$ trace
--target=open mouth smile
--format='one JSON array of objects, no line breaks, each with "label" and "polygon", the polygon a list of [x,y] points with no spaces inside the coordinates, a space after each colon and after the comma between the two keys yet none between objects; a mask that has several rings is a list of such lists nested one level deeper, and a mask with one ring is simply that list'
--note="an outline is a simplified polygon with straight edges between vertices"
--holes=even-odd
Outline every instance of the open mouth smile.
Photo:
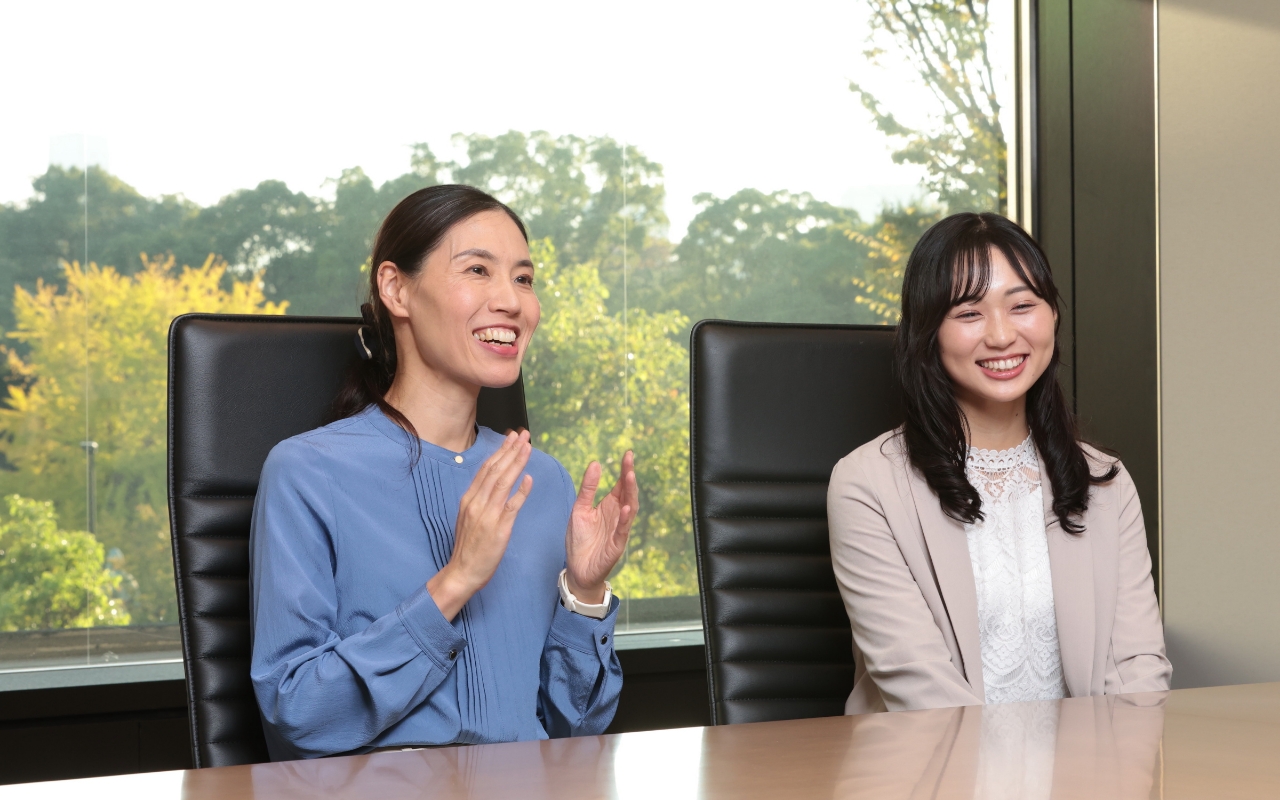
[{"label": "open mouth smile", "polygon": [[480,342],[486,349],[506,355],[517,353],[516,344],[520,333],[514,329],[506,327],[487,327],[473,331],[473,338]]},{"label": "open mouth smile", "polygon": [[1018,354],[1020,355],[977,361],[976,363],[988,377],[1000,380],[1008,380],[1016,377],[1021,374],[1027,362],[1027,354]]}]

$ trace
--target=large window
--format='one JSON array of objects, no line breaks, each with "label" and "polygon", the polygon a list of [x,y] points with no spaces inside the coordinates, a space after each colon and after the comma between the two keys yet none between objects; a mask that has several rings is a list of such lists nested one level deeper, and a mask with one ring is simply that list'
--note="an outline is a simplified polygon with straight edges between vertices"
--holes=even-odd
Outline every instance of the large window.
[{"label": "large window", "polygon": [[612,581],[624,601],[619,640],[623,647],[700,641],[688,486],[688,331],[701,318],[892,324],[905,257],[924,228],[957,209],[1018,213],[1016,0],[927,3],[904,0],[803,0],[774,7],[660,1],[636,7],[577,2],[469,4],[150,4],[23,4],[5,9],[0,64],[8,78],[0,140],[0,307],[7,395],[0,410],[0,672],[0,688],[152,676],[179,663],[165,491],[165,335],[170,318],[186,311],[354,315],[364,281],[371,236],[382,216],[408,192],[437,182],[465,182],[488,189],[517,209],[531,230],[544,317],[524,368],[534,440],[578,475],[593,456],[612,471],[625,448],[636,449],[643,507],[629,551]]}]

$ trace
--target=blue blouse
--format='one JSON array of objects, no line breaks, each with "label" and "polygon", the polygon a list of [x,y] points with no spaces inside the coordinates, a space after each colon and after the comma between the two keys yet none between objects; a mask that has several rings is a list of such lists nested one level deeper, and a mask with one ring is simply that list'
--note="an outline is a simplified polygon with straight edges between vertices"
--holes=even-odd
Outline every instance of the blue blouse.
[{"label": "blue blouse", "polygon": [[517,518],[506,552],[492,580],[470,599],[452,623],[446,620],[424,586],[451,558],[459,502],[483,461],[501,445],[504,437],[482,426],[471,449],[458,454],[424,441],[415,464],[406,432],[373,405],[357,415],[279,443],[264,464],[251,527],[252,651],[251,674],[273,760],[305,758],[398,745],[500,742],[603,733],[614,715],[623,678],[612,639],[618,601],[604,620],[568,612],[559,602],[557,577],[565,562],[565,533],[576,492],[566,471],[554,458],[534,449],[526,469],[535,484]]}]

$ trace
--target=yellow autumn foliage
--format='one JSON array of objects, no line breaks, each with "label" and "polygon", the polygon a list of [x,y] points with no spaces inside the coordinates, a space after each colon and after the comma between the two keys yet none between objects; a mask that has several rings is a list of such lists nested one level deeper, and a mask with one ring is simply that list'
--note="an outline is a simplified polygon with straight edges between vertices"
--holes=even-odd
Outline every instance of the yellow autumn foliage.
[{"label": "yellow autumn foliage", "polygon": [[190,312],[283,314],[286,303],[267,303],[260,280],[228,280],[226,265],[210,257],[201,266],[176,269],[172,258],[143,257],[143,269],[127,277],[108,265],[64,263],[65,288],[40,283],[31,293],[18,286],[14,298],[15,329],[7,334],[12,344],[2,349],[14,383],[0,412],[0,452],[5,470],[0,472],[0,493],[53,501],[59,519],[72,528],[87,528],[86,455],[82,442],[96,441],[96,537],[107,550],[120,550],[116,568],[129,578],[126,602],[134,623],[173,621],[175,605],[166,508],[166,428],[167,332],[173,317]]}]

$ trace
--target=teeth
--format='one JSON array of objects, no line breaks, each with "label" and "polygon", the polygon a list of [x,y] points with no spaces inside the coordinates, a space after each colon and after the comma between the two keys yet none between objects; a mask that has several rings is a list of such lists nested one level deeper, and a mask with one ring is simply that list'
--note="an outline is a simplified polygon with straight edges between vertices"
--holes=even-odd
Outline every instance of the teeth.
[{"label": "teeth", "polygon": [[487,328],[475,332],[472,336],[481,341],[491,342],[505,344],[511,344],[516,341],[517,335],[514,331],[506,328]]},{"label": "teeth", "polygon": [[1025,360],[1025,356],[1019,356],[1017,357],[977,362],[984,368],[994,371],[1006,371],[1014,369],[1018,366]]}]

